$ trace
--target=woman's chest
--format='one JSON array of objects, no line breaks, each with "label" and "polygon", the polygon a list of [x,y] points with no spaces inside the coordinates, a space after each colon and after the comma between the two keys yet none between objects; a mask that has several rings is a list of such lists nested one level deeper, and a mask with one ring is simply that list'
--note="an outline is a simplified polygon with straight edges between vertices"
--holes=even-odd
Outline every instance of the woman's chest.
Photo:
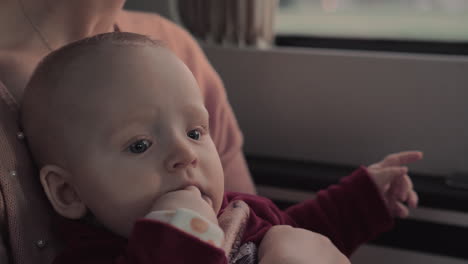
[{"label": "woman's chest", "polygon": [[36,66],[42,58],[42,54],[37,54],[33,52],[4,52],[0,51],[0,82],[8,89],[9,93],[13,96],[16,101],[20,101],[25,87]]}]

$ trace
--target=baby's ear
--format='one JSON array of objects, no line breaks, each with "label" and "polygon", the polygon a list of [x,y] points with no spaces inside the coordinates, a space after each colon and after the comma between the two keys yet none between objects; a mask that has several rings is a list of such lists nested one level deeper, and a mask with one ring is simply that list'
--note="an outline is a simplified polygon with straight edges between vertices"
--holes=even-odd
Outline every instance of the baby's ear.
[{"label": "baby's ear", "polygon": [[45,165],[40,171],[40,181],[45,192],[55,211],[64,217],[72,219],[78,219],[84,217],[87,211],[87,208],[78,195],[73,185],[69,181],[71,174],[67,171],[56,165]]}]

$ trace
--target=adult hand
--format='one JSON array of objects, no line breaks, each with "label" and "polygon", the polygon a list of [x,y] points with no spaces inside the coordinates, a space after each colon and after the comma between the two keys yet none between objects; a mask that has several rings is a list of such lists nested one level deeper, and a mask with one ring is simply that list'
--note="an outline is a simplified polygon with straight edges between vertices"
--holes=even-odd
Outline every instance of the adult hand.
[{"label": "adult hand", "polygon": [[322,235],[304,229],[283,225],[274,226],[267,232],[260,245],[258,255],[260,264],[308,264],[312,263],[323,264],[350,264],[350,262],[332,243],[329,239]]},{"label": "adult hand", "polygon": [[418,161],[423,158],[423,153],[419,151],[408,151],[391,154],[389,155],[379,162],[371,165],[367,168],[369,174],[379,189],[392,215],[397,217],[406,218],[409,214],[408,206],[411,208],[416,208],[418,203],[418,196],[413,188],[413,184],[407,173],[408,173],[408,168],[404,165]]}]

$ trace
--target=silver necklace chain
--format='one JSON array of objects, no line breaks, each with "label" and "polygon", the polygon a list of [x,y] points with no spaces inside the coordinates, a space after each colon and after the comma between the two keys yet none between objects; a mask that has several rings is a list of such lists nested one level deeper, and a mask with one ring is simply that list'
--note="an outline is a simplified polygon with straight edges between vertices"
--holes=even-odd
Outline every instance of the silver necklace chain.
[{"label": "silver necklace chain", "polygon": [[53,50],[50,44],[40,30],[37,25],[35,25],[31,19],[27,14],[24,6],[22,0],[18,0],[20,7],[25,18],[26,18],[33,29],[39,37],[44,45],[50,52],[53,51]]}]

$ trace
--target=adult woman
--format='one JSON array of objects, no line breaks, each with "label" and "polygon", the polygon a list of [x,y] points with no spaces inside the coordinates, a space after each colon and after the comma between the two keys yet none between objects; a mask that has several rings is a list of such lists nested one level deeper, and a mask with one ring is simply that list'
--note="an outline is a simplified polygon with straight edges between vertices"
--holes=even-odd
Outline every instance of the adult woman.
[{"label": "adult woman", "polygon": [[8,263],[2,242],[8,244],[12,252],[10,258],[15,263],[49,263],[55,254],[54,238],[51,234],[51,221],[47,204],[36,181],[31,180],[35,174],[34,167],[29,158],[17,120],[18,103],[21,99],[24,87],[38,62],[51,51],[73,41],[97,34],[116,30],[140,33],[162,41],[187,64],[194,74],[201,88],[210,117],[210,131],[222,160],[226,177],[227,190],[254,193],[255,189],[249,174],[242,151],[242,137],[234,116],[227,100],[224,88],[220,79],[206,59],[200,48],[190,35],[181,28],[157,15],[122,11],[125,0],[65,0],[0,0],[0,163],[0,229],[2,233],[0,240],[0,263]]}]

